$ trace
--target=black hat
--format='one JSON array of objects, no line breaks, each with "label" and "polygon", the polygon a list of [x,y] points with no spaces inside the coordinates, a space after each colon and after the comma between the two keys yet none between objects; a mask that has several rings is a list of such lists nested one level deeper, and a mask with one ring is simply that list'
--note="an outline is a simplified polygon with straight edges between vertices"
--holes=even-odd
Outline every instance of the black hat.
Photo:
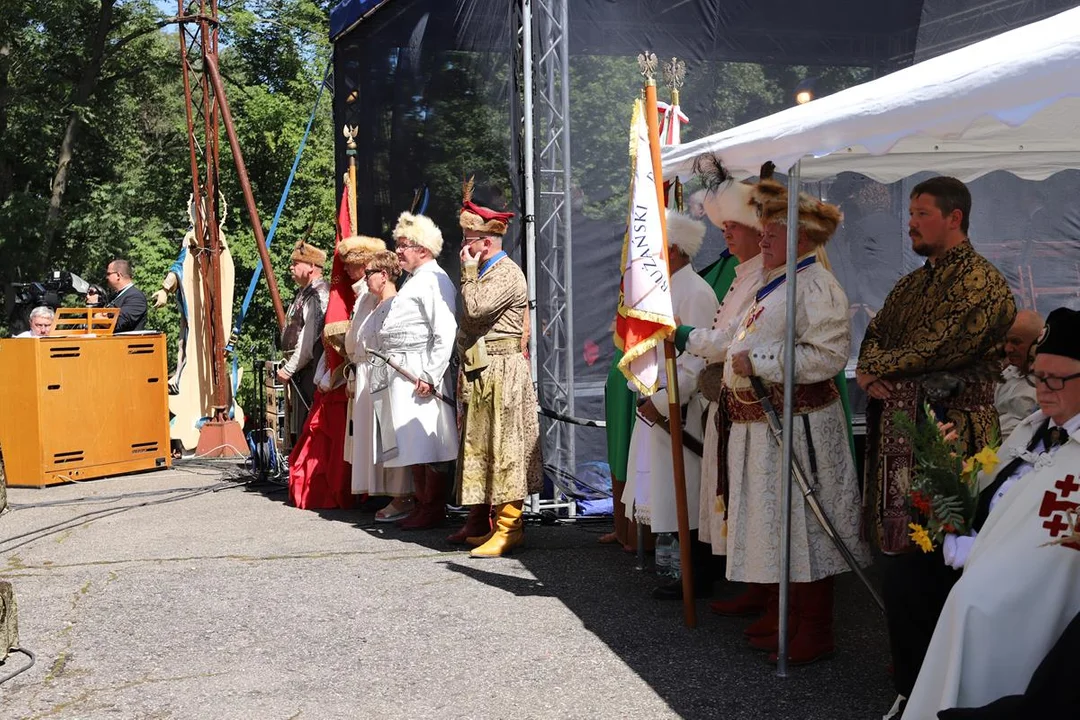
[{"label": "black hat", "polygon": [[1035,354],[1052,354],[1080,360],[1080,311],[1073,310],[1066,308],[1059,308],[1052,311],[1047,318],[1043,332],[1038,341]]}]

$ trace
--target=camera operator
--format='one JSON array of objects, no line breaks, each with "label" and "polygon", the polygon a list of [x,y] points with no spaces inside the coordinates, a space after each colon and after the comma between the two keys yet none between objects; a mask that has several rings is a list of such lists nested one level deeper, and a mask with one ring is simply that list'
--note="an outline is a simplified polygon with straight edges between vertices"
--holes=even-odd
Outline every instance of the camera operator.
[{"label": "camera operator", "polygon": [[147,301],[144,293],[134,286],[131,276],[130,263],[124,259],[115,259],[107,265],[106,281],[115,294],[107,306],[120,309],[114,332],[119,333],[131,331],[139,331],[144,330],[147,312]]},{"label": "camera operator", "polygon": [[29,316],[29,323],[30,329],[15,336],[18,338],[45,337],[51,335],[55,321],[55,313],[49,306],[38,306],[32,310]]}]

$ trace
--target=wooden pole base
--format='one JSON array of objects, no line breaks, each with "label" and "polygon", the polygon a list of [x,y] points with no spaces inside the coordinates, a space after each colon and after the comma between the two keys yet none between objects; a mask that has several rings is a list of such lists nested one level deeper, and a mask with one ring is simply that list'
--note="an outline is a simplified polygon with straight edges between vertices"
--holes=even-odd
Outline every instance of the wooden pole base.
[{"label": "wooden pole base", "polygon": [[247,457],[249,453],[247,443],[240,425],[236,420],[214,420],[206,422],[201,428],[195,455],[200,458],[220,458]]}]

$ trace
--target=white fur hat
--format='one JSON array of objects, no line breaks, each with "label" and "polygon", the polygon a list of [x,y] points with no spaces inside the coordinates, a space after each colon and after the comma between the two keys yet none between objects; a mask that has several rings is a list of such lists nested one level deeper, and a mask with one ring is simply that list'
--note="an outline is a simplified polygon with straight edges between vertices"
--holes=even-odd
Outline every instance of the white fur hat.
[{"label": "white fur hat", "polygon": [[429,217],[422,215],[416,215],[404,211],[399,217],[393,232],[394,239],[404,238],[409,242],[414,243],[429,250],[433,256],[438,257],[443,245],[443,238],[440,230]]},{"label": "white fur hat", "polygon": [[706,231],[704,223],[694,219],[687,215],[668,208],[666,215],[667,221],[667,233],[669,245],[678,246],[688,257],[693,258],[701,249]]},{"label": "white fur hat", "polygon": [[721,229],[724,222],[735,222],[761,230],[762,226],[755,206],[753,191],[755,186],[728,179],[717,188],[708,192],[704,200],[704,206],[705,212],[711,223]]}]

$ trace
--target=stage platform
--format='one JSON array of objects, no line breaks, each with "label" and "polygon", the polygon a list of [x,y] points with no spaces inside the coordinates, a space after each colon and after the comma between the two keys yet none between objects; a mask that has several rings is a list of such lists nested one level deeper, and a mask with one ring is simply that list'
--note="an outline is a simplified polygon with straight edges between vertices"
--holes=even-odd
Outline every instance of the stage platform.
[{"label": "stage platform", "polygon": [[0,578],[12,580],[18,600],[22,645],[37,653],[37,666],[2,686],[4,718],[361,718],[786,718],[844,720],[880,717],[892,702],[883,619],[849,576],[838,586],[838,653],[833,660],[793,670],[785,681],[741,640],[742,620],[714,617],[700,601],[698,630],[683,628],[680,605],[650,600],[654,577],[634,569],[635,557],[596,541],[605,524],[527,528],[528,547],[510,559],[474,560],[444,544],[445,531],[410,533],[374,524],[371,511],[310,512],[288,507],[278,487],[245,485],[242,470],[234,462],[178,461],[172,470],[38,489],[10,489],[13,510],[0,516]]}]

